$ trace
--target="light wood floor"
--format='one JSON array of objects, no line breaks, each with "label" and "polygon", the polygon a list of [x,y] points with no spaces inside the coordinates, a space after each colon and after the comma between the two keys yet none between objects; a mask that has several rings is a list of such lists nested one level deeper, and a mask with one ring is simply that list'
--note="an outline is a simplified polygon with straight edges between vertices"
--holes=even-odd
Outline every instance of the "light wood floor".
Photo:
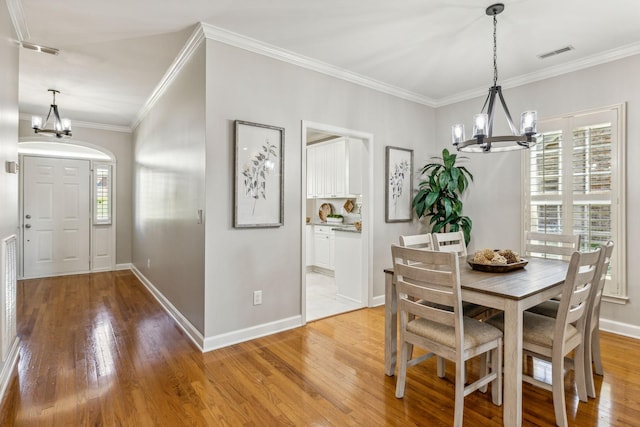
[{"label": "light wood floor", "polygon": [[[409,370],[404,400],[394,398],[395,379],[383,374],[383,308],[364,309],[311,323],[304,327],[206,353],[199,352],[129,271],[23,281],[18,285],[18,320],[21,343],[19,367],[0,409],[0,426],[257,426],[402,425],[447,426],[453,422],[453,368],[448,363],[446,380],[435,376],[435,360]],[[575,426],[640,426],[640,341],[603,333],[604,377],[596,377],[598,398],[579,404],[568,373],[566,384],[569,420]],[[465,426],[502,426],[502,410],[491,403],[490,394],[475,393],[465,398]],[[551,393],[524,384],[524,426],[553,425]]]}]

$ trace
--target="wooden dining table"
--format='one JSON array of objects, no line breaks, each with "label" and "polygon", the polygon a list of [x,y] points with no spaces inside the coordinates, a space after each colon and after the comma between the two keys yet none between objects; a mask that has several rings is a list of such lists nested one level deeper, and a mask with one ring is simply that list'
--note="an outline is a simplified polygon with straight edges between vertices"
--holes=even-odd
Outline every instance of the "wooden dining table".
[{"label": "wooden dining table", "polygon": [[[527,259],[528,263],[525,267],[507,272],[487,272],[474,270],[468,265],[466,257],[460,257],[461,300],[504,311],[504,359],[503,425],[511,427],[522,426],[522,419],[523,319],[523,312],[527,309],[559,294],[568,269],[568,263],[564,261],[538,258]],[[385,269],[385,373],[390,376],[394,375],[397,357],[397,332],[398,328],[397,309],[398,298],[392,269]]]}]

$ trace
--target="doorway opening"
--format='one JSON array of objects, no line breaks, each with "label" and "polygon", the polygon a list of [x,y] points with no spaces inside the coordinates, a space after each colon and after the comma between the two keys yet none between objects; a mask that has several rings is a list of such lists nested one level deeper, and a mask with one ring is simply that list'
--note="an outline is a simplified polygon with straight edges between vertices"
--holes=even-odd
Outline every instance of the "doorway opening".
[{"label": "doorway opening", "polygon": [[371,207],[373,203],[372,177],[373,153],[373,134],[319,123],[302,121],[302,139],[304,146],[302,158],[302,186],[303,190],[302,201],[302,314],[305,322],[365,307],[372,306],[372,238],[372,226]]},{"label": "doorway opening", "polygon": [[18,259],[18,275],[23,279],[113,270],[115,266],[116,228],[115,205],[115,156],[108,150],[82,142],[67,143],[37,138],[20,140],[18,145],[19,161],[19,207],[20,225]]}]

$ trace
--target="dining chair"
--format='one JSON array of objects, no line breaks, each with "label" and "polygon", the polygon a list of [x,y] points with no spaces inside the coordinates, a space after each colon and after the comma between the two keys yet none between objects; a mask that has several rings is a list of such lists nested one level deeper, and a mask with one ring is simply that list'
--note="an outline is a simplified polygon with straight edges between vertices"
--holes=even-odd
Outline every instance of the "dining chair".
[{"label": "dining chair", "polygon": [[[467,256],[467,249],[463,231],[456,231],[458,232],[434,233],[432,235],[435,250],[442,252],[453,252],[460,256]],[[471,303],[463,302],[464,315],[470,317],[477,317],[489,311],[489,308],[479,305]]]},{"label": "dining chair", "polygon": [[568,260],[571,256],[573,252],[578,251],[580,246],[580,235],[571,235],[534,232],[527,231],[525,237],[525,255],[544,258],[552,258]]},{"label": "dining chair", "polygon": [[[436,355],[455,362],[456,367],[455,385],[454,426],[462,426],[464,403],[464,397],[492,382],[492,402],[497,405],[502,405],[502,332],[494,327],[474,319],[463,316],[462,309],[460,277],[458,258],[454,253],[429,251],[392,245],[392,256],[394,260],[394,273],[398,296],[398,312],[400,316],[400,343],[401,349],[396,387],[396,398],[403,398],[408,368]],[[464,361],[481,355],[480,378],[465,387]],[[413,358],[408,357],[413,344],[425,349],[430,353]],[[420,304],[420,300],[433,301],[441,306],[452,307],[451,310]],[[491,351],[491,369],[487,369],[486,356]]]},{"label": "dining chair", "polygon": [[426,234],[410,235],[403,235],[399,236],[399,240],[400,246],[406,247],[423,249],[428,250],[434,250],[434,246],[431,234],[427,233]]},{"label": "dining chair", "polygon": [[[573,351],[573,369],[579,400],[587,402],[587,395],[584,363],[585,359],[585,336],[589,298],[598,281],[596,274],[603,249],[599,248],[592,252],[574,252],[571,257],[562,290],[562,296],[555,319],[550,317],[526,311],[523,314],[523,350],[526,355],[551,362],[552,370],[552,384],[550,385],[523,373],[523,381],[552,392],[556,425],[563,427],[568,425],[565,402],[564,381],[565,356]],[[504,312],[489,318],[486,322],[504,331]]]},{"label": "dining chair", "polygon": [[[607,271],[609,267],[614,246],[613,241],[609,241],[602,247],[602,253],[598,267],[595,274],[596,280],[596,284],[591,294],[588,307],[586,324],[587,326],[585,333],[585,372],[587,392],[588,397],[596,398],[595,384],[593,374],[604,375],[601,358],[599,328],[600,305],[606,280]],[[527,310],[528,311],[554,318],[556,319],[560,303],[555,300],[548,300]]]},{"label": "dining chair", "polygon": [[467,256],[467,250],[463,231],[455,231],[457,232],[436,233],[432,233],[435,250],[443,252],[454,252],[458,254],[458,256]]}]

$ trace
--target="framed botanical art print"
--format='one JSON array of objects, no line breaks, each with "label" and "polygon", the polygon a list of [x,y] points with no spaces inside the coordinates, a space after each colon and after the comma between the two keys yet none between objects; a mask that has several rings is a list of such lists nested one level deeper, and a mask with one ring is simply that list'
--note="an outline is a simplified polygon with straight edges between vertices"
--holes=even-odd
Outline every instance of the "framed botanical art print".
[{"label": "framed botanical art print", "polygon": [[284,201],[283,187],[284,183],[284,128],[244,121],[235,120],[235,160],[234,219],[234,228],[261,227],[278,227],[283,225],[284,215],[283,205]]},{"label": "framed botanical art print", "polygon": [[398,222],[407,222],[412,220],[413,166],[413,150],[388,146],[386,148],[386,161],[385,168],[386,172],[385,203],[385,220],[387,223]]}]

